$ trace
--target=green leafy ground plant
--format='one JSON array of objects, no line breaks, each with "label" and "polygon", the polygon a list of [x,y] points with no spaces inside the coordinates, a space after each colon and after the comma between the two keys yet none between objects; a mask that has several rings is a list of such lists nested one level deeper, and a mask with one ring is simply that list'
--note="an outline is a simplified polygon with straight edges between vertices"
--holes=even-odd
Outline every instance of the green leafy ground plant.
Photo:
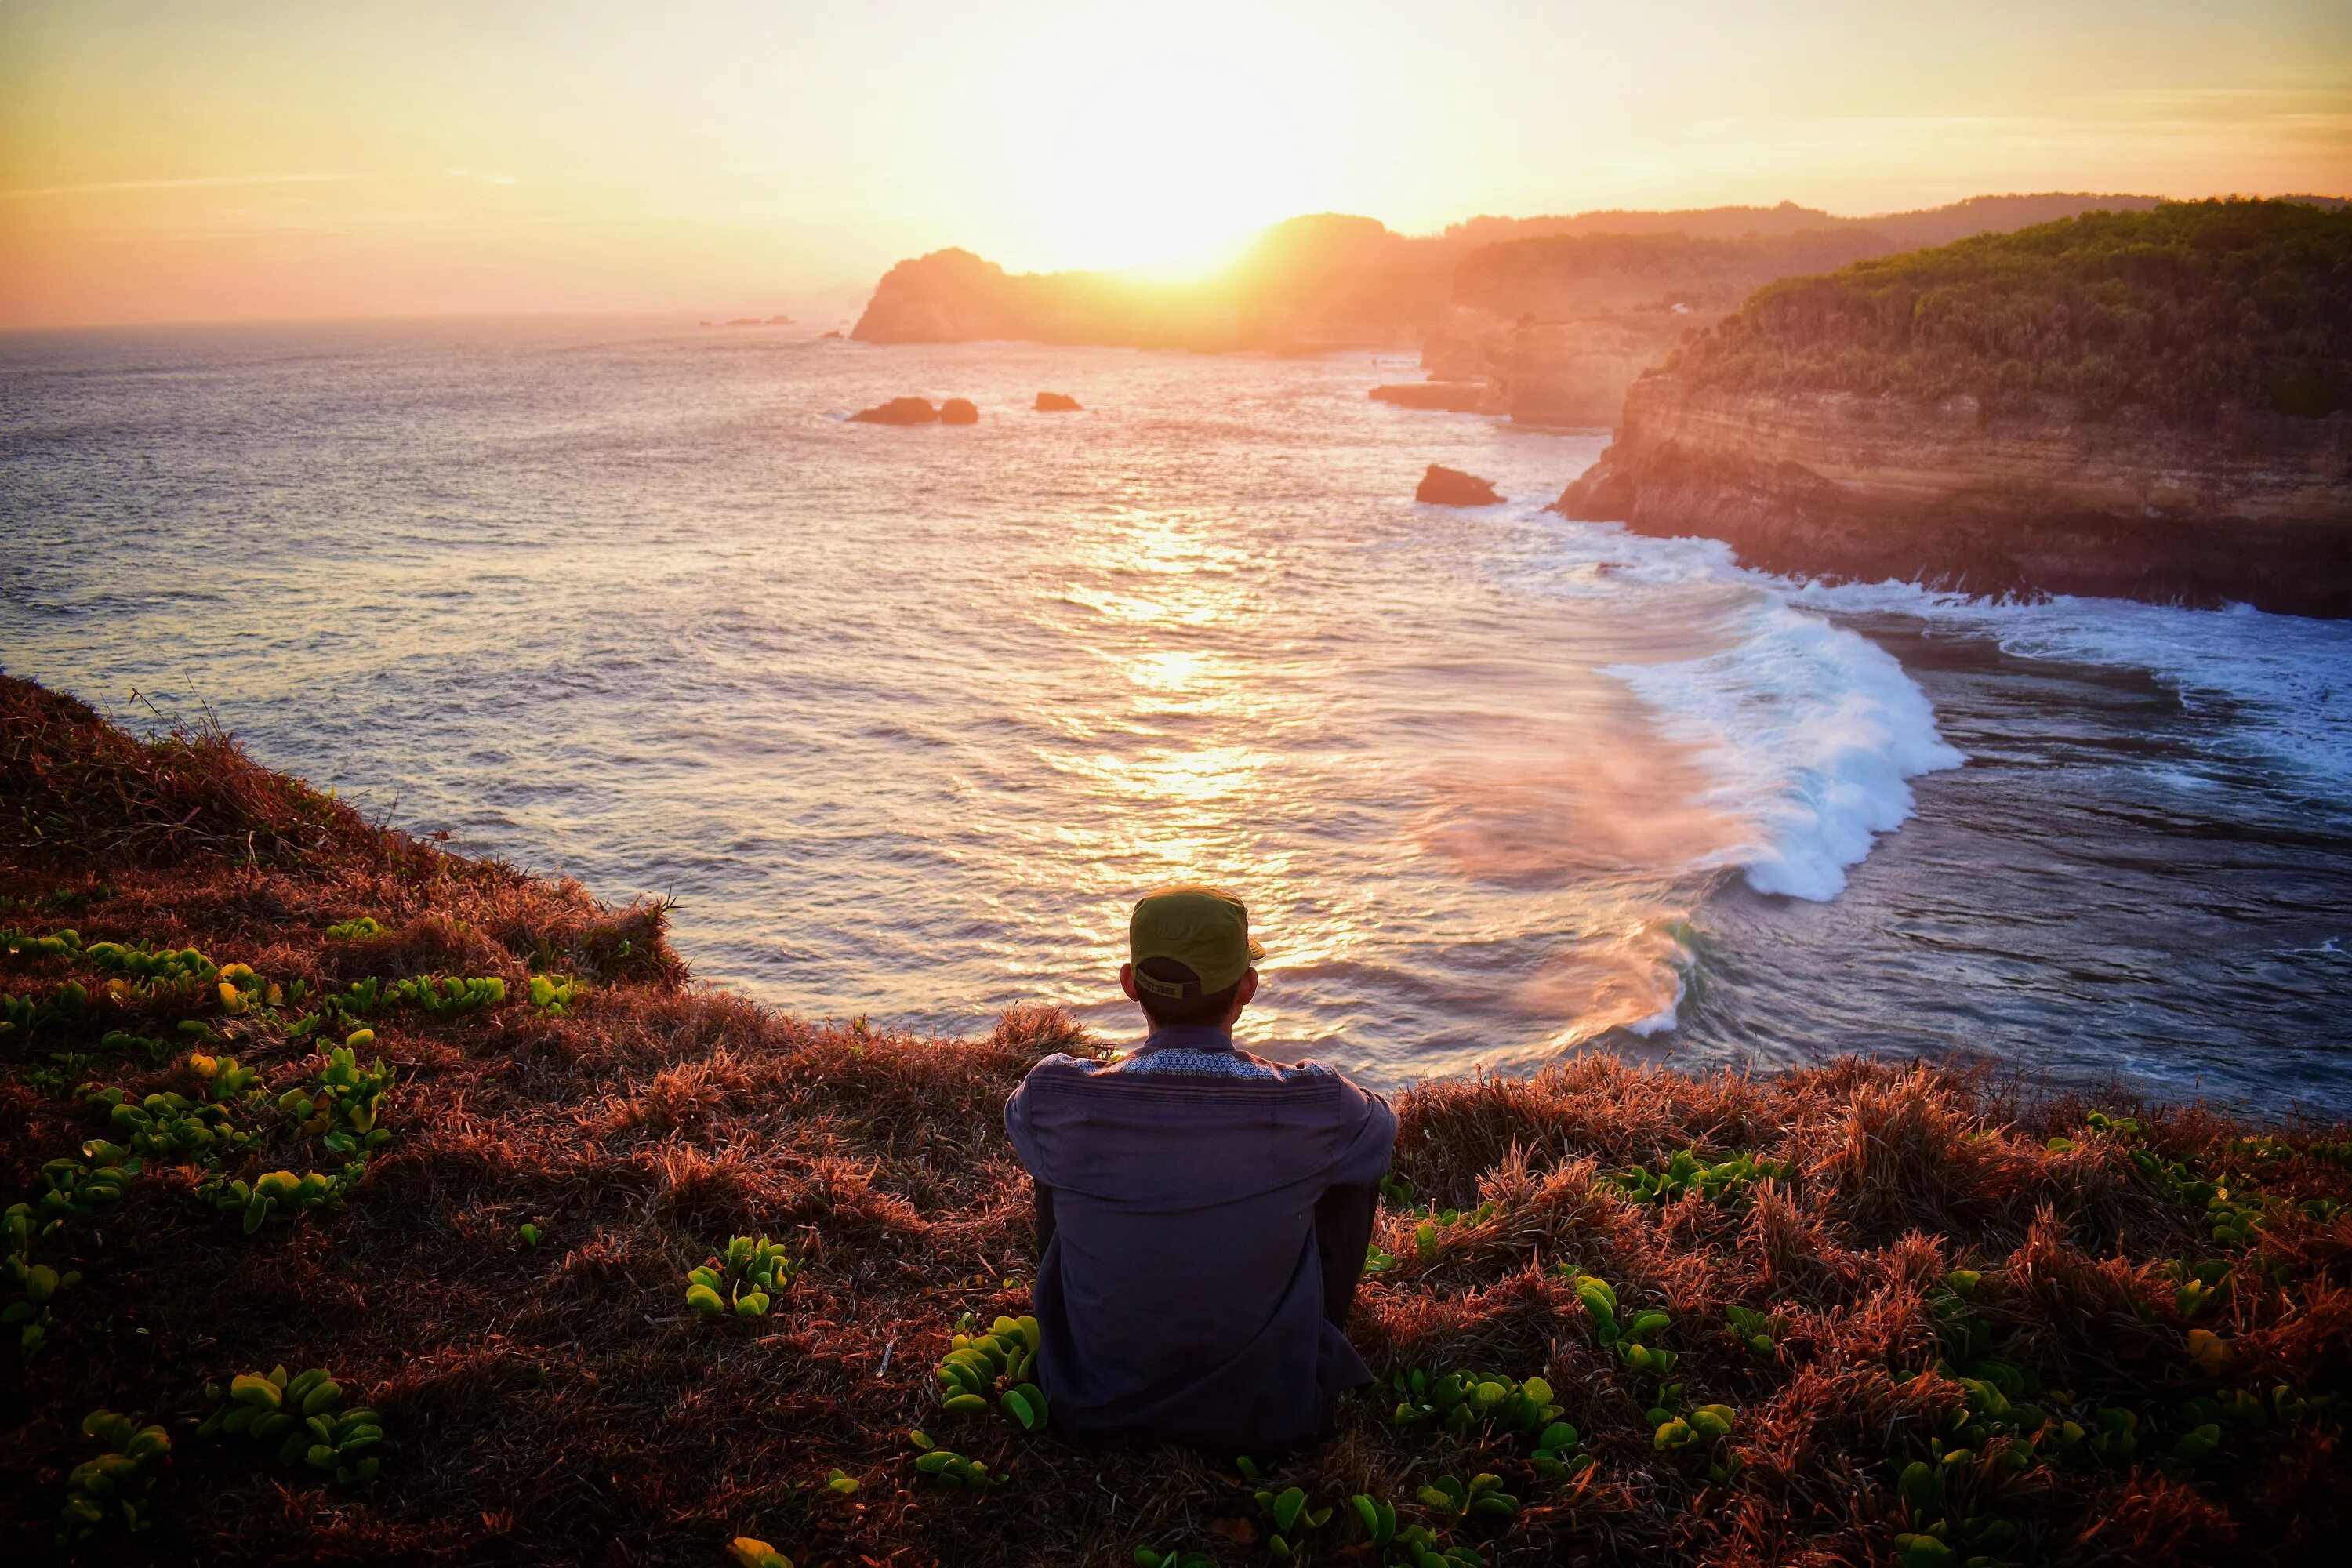
[{"label": "green leafy ground plant", "polygon": [[1693,1147],[1675,1152],[1664,1165],[1654,1170],[1636,1167],[1604,1179],[1612,1185],[1639,1204],[1675,1202],[1694,1191],[1718,1208],[1736,1209],[1747,1205],[1754,1184],[1764,1180],[1787,1181],[1796,1173],[1793,1164],[1759,1158],[1743,1151],[1711,1163],[1702,1159]]},{"label": "green leafy ground plant", "polygon": [[381,1463],[373,1451],[383,1436],[381,1416],[367,1407],[342,1409],[343,1390],[325,1368],[313,1368],[290,1376],[282,1363],[266,1373],[239,1374],[224,1389],[217,1384],[207,1385],[206,1397],[223,1402],[198,1427],[198,1435],[243,1436],[263,1445],[274,1444],[279,1463],[304,1466],[339,1483],[364,1485],[376,1479]]},{"label": "green leafy ground plant", "polygon": [[62,1538],[70,1544],[88,1540],[110,1521],[118,1521],[132,1531],[142,1531],[151,1524],[143,1499],[154,1483],[153,1468],[171,1448],[170,1439],[161,1425],[140,1426],[133,1419],[103,1408],[85,1415],[80,1431],[100,1442],[106,1452],[77,1465],[68,1476],[68,1497],[61,1512]]},{"label": "green leafy ground plant", "polygon": [[1278,1493],[1267,1488],[1255,1491],[1255,1500],[1269,1523],[1265,1541],[1268,1551],[1277,1562],[1294,1562],[1307,1532],[1321,1529],[1330,1519],[1334,1510],[1328,1506],[1315,1510],[1305,1489],[1292,1485]]},{"label": "green leafy ground plant", "polygon": [[1452,1520],[1494,1527],[1507,1526],[1519,1513],[1520,1502],[1516,1496],[1505,1490],[1500,1476],[1483,1472],[1473,1476],[1466,1483],[1451,1475],[1444,1475],[1418,1489],[1419,1501]]},{"label": "green leafy ground plant", "polygon": [[1502,1377],[1458,1371],[1436,1373],[1410,1368],[1392,1376],[1390,1387],[1398,1398],[1391,1417],[1399,1426],[1432,1423],[1446,1431],[1462,1433],[1477,1426],[1509,1434],[1538,1434],[1562,1412],[1548,1382],[1538,1376],[1517,1382]]},{"label": "green leafy ground plant", "polygon": [[1355,1494],[1349,1500],[1375,1562],[1388,1568],[1483,1568],[1483,1560],[1475,1548],[1465,1545],[1445,1546],[1424,1527],[1408,1524],[1400,1526],[1394,1505],[1366,1494]]},{"label": "green leafy ground plant", "polygon": [[421,976],[394,984],[385,991],[388,998],[419,1008],[434,1018],[446,1018],[485,1010],[503,1003],[507,997],[504,981],[498,977]]},{"label": "green leafy ground plant", "polygon": [[952,1413],[985,1412],[992,1400],[1025,1431],[1038,1431],[1046,1425],[1050,1415],[1044,1393],[1033,1380],[1041,1338],[1041,1327],[1034,1315],[997,1317],[985,1335],[953,1334],[949,1352],[936,1368],[944,1410]]},{"label": "green leafy ground plant", "polygon": [[803,1266],[782,1244],[761,1237],[734,1237],[724,1248],[688,1273],[687,1304],[706,1317],[762,1318],[769,1314],[777,1297],[789,1288]]},{"label": "green leafy ground plant", "polygon": [[976,1489],[1003,1483],[1008,1478],[991,1474],[986,1465],[939,1446],[923,1432],[918,1429],[908,1432],[908,1440],[919,1451],[914,1464],[917,1473],[948,1490]]},{"label": "green leafy ground plant", "polygon": [[4,1237],[7,1252],[0,1263],[0,1281],[6,1283],[5,1306],[0,1308],[0,1324],[17,1330],[19,1354],[28,1361],[45,1347],[52,1320],[52,1303],[59,1293],[81,1282],[79,1271],[61,1271],[32,1259],[35,1216],[30,1205],[21,1203],[11,1205],[0,1218],[0,1237]]},{"label": "green leafy ground plant", "polygon": [[530,979],[528,990],[529,1005],[545,1016],[553,1020],[567,1017],[577,1005],[583,988],[573,978],[536,975]]}]

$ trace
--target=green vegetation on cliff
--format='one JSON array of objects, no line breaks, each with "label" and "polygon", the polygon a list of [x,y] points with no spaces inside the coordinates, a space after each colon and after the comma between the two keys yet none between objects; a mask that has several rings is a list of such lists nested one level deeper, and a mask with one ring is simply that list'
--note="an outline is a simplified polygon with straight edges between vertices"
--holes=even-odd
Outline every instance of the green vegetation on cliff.
[{"label": "green vegetation on cliff", "polygon": [[2145,212],[2092,213],[2007,234],[1983,235],[1929,249],[1858,262],[1829,275],[1789,279],[1761,289],[1738,313],[1679,351],[1666,370],[1696,386],[1762,391],[1840,391],[1937,399],[1969,394],[1999,409],[2049,396],[2075,400],[2094,416],[2137,405],[2174,424],[2207,424],[2226,405],[2308,417],[2352,405],[2352,210],[2292,202],[2231,200],[2165,204]]},{"label": "green vegetation on cliff", "polygon": [[1060,1439],[1032,1372],[1031,1205],[1001,1122],[1005,1096],[1041,1052],[1103,1050],[1053,1009],[1015,1009],[986,1037],[950,1040],[801,1021],[686,982],[656,906],[606,909],[581,891],[383,831],[208,734],[138,741],[71,700],[0,676],[0,1531],[28,1562],[796,1564],[1507,1565],[2303,1562],[2345,1531],[2344,1397],[2352,1388],[2352,1148],[2340,1131],[2259,1131],[2199,1110],[2092,1105],[1934,1068],[1853,1061],[1776,1076],[1686,1075],[1578,1057],[1533,1076],[1431,1084],[1400,1095],[1398,1159],[1349,1329],[1382,1382],[1341,1402],[1333,1440],[1297,1457],[1087,1452]]}]

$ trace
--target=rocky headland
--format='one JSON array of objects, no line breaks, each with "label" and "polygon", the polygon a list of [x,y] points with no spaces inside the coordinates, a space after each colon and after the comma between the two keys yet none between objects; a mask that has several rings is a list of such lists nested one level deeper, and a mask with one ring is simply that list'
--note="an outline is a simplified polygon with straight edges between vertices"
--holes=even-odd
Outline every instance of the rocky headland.
[{"label": "rocky headland", "polygon": [[[1609,424],[1625,380],[1663,358],[1683,334],[1730,310],[1757,284],[1912,246],[2104,206],[2151,205],[2154,198],[2055,195],[1975,199],[1939,208],[1858,219],[1797,205],[1476,218],[1429,237],[1397,234],[1368,216],[1308,215],[1272,226],[1227,269],[1181,283],[1119,271],[1013,272],[968,250],[950,248],[898,262],[881,279],[851,336],[875,344],[1003,340],[1114,346],[1290,353],[1419,347],[1433,375],[1486,383],[1479,409],[1549,423]],[[1606,330],[1556,331],[1625,315]],[[1458,406],[1461,398],[1429,405],[1397,396],[1409,406]]]},{"label": "rocky headland", "polygon": [[1720,537],[1749,565],[1844,580],[1901,579],[1980,594],[2080,594],[2207,605],[2238,601],[2286,614],[2352,616],[2352,212],[2268,202],[2180,204],[2142,213],[2097,215],[1874,262],[1769,289],[1630,390],[1612,446],[1555,504],[1571,518],[1622,521],[1637,532]]}]

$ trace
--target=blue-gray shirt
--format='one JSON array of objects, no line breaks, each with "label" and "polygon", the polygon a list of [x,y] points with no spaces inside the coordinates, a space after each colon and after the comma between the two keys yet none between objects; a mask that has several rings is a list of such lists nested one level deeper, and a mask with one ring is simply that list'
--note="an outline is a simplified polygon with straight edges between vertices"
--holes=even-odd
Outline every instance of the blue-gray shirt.
[{"label": "blue-gray shirt", "polygon": [[1397,1122],[1387,1103],[1322,1064],[1278,1065],[1235,1049],[1223,1028],[1162,1028],[1133,1054],[1108,1065],[1056,1054],[1038,1062],[1006,1105],[1006,1127],[1022,1163],[1050,1196],[1054,1225],[1038,1268],[1034,1302],[1041,1328],[1040,1377],[1057,1426],[1076,1439],[1108,1444],[1176,1441],[1231,1453],[1265,1452],[1314,1441],[1327,1427],[1332,1397],[1371,1375],[1342,1332],[1326,1318],[1316,1243],[1316,1205],[1332,1187],[1373,1183],[1389,1169]]}]

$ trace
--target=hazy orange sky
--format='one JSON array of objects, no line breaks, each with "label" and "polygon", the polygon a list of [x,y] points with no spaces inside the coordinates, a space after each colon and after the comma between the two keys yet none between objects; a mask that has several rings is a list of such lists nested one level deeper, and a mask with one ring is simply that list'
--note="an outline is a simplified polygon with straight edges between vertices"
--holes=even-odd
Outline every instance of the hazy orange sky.
[{"label": "hazy orange sky", "polygon": [[719,0],[0,0],[0,325],[545,310],[788,310],[833,321],[898,257],[960,243],[1017,268],[1201,262],[1254,226],[1300,211],[1357,211],[1416,232],[1474,215],[1794,201],[1853,214],[1920,206],[1992,191],[2094,190],[2183,195],[2352,190],[2352,6],[2340,0],[1894,3],[1416,4],[1265,0],[1154,5],[1001,0],[987,5]]}]

